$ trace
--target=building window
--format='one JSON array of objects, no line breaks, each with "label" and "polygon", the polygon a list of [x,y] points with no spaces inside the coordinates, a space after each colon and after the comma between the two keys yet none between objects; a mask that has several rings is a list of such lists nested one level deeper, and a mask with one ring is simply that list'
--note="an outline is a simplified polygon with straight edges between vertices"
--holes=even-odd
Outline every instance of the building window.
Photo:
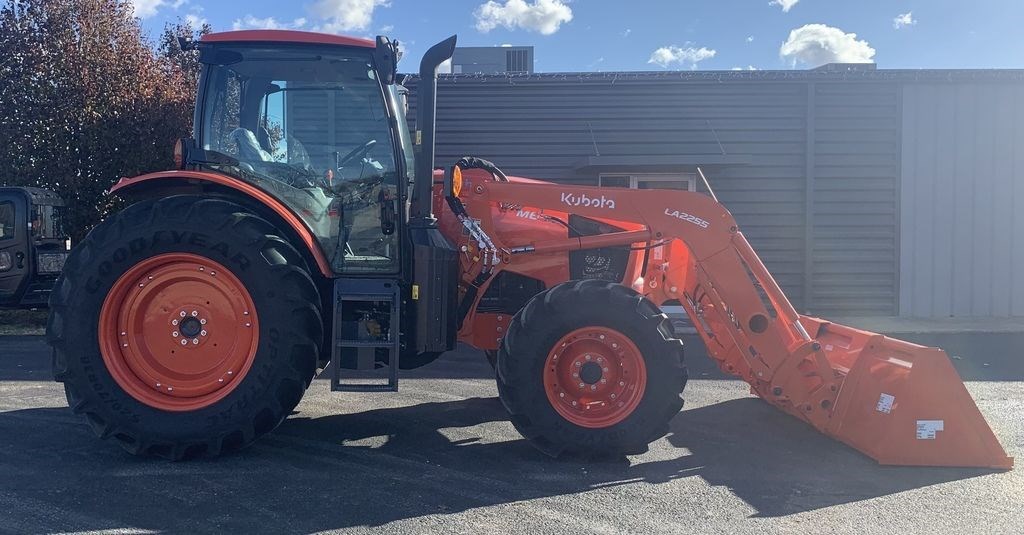
[{"label": "building window", "polygon": [[606,187],[622,187],[634,189],[665,189],[689,191],[695,191],[696,175],[692,173],[680,173],[676,174],[600,174],[599,179],[599,186]]}]

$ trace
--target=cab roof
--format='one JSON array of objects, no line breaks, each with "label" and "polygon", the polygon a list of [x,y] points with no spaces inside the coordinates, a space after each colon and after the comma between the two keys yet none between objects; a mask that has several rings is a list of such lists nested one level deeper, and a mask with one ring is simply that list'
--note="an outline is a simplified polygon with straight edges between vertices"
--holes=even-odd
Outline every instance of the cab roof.
[{"label": "cab roof", "polygon": [[367,48],[375,48],[375,42],[367,39],[330,34],[290,30],[237,30],[207,34],[201,37],[200,43],[258,42],[267,43],[289,43],[334,45]]}]

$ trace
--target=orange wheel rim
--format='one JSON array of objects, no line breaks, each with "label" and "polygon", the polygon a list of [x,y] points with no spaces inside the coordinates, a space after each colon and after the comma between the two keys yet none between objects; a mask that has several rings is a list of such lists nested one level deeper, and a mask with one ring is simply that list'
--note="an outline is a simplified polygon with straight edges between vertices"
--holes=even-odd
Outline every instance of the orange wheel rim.
[{"label": "orange wheel rim", "polygon": [[576,425],[588,428],[606,428],[624,421],[638,406],[646,389],[647,373],[642,354],[630,339],[614,329],[602,327],[585,327],[566,334],[554,345],[546,361],[543,376],[546,394],[550,403],[563,418]]},{"label": "orange wheel rim", "polygon": [[202,256],[184,253],[170,253],[156,256],[136,264],[117,280],[105,299],[99,317],[99,340],[102,357],[113,378],[126,393],[148,406],[167,411],[191,411],[209,406],[224,398],[240,384],[252,365],[258,345],[259,323],[252,298],[240,280],[225,267]]}]

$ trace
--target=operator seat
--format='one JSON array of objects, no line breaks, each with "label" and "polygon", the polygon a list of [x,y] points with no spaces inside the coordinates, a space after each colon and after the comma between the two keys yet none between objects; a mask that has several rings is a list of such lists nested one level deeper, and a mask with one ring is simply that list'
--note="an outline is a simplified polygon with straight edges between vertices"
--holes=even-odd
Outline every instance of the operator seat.
[{"label": "operator seat", "polygon": [[269,152],[265,151],[260,145],[255,134],[250,130],[243,128],[237,128],[230,133],[230,138],[238,145],[238,159],[244,162],[268,162],[273,160]]}]

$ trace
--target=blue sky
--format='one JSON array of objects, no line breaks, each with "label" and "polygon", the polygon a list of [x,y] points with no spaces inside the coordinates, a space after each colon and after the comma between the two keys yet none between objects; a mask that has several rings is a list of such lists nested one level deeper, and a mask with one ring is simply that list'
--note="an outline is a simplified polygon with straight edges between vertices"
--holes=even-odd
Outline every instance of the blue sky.
[{"label": "blue sky", "polygon": [[702,70],[807,68],[831,61],[873,61],[883,68],[1024,68],[1024,0],[724,0],[290,0],[248,0],[244,2],[219,0],[130,0],[150,35],[155,35],[166,22],[186,17],[209,22],[217,32],[235,28],[288,27],[370,37],[382,32],[405,43],[406,53],[401,70],[414,71],[422,52],[433,43],[456,32],[463,46],[534,45],[537,71]]}]

